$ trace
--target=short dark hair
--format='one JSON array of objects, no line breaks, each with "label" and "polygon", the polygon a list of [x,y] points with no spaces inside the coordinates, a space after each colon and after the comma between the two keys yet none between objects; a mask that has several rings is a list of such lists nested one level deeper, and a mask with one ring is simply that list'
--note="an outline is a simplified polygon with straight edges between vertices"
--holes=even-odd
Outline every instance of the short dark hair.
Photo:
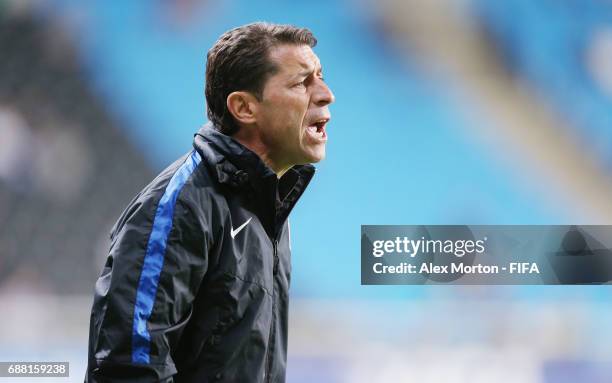
[{"label": "short dark hair", "polygon": [[308,28],[300,28],[290,25],[274,24],[263,22],[256,22],[229,30],[221,36],[207,53],[205,92],[208,118],[216,129],[227,135],[231,135],[237,132],[239,127],[227,107],[226,101],[229,94],[235,91],[248,91],[254,94],[260,100],[266,80],[278,70],[276,66],[269,58],[269,53],[272,47],[284,44],[307,45],[313,48],[318,41]]}]

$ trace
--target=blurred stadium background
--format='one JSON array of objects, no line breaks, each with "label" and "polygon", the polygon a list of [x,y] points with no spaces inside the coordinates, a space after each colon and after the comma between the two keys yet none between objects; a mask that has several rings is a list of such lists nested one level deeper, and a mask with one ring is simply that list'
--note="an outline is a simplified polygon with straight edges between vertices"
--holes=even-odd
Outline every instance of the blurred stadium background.
[{"label": "blurred stadium background", "polygon": [[203,91],[205,52],[224,30],[259,19],[311,27],[320,42],[315,50],[324,64],[327,80],[336,95],[327,158],[292,217],[294,250],[288,382],[465,382],[586,383],[612,382],[612,291],[610,287],[476,286],[360,286],[360,224],[612,224],[612,2],[603,0],[353,0],[293,2],[281,1],[133,1],[5,0],[0,3],[0,333],[0,361],[71,361],[71,381],[82,381],[86,363],[88,323],[93,284],[104,263],[110,227],[134,194],[167,164],[190,148],[192,135],[206,119]]}]

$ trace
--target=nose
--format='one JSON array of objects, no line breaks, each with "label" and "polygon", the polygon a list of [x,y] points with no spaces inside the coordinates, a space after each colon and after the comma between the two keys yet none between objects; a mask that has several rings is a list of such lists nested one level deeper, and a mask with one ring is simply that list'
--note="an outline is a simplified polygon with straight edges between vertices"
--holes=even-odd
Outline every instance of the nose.
[{"label": "nose", "polygon": [[315,90],[313,94],[313,102],[318,106],[325,106],[330,104],[335,101],[335,97],[331,90],[326,83],[322,80],[318,80],[318,85]]}]

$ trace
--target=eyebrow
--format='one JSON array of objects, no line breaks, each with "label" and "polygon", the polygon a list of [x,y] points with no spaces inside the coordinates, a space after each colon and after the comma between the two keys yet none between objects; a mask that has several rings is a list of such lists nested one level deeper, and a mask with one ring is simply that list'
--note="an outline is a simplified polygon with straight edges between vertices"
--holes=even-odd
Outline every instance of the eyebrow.
[{"label": "eyebrow", "polygon": [[[317,67],[314,67],[316,68],[303,70],[295,75],[295,77],[306,77],[311,74],[317,72]],[[323,70],[322,66],[319,66],[318,68],[321,73]]]},{"label": "eyebrow", "polygon": [[313,70],[305,70],[296,74],[295,77],[306,77],[315,71]]}]

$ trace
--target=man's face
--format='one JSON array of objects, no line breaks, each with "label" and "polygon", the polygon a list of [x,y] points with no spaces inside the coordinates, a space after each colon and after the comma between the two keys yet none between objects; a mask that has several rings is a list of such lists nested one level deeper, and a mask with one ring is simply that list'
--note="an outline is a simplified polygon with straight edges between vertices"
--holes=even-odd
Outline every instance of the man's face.
[{"label": "man's face", "polygon": [[334,96],[323,80],[320,61],[308,45],[281,45],[271,49],[269,58],[274,62],[278,69],[276,73],[268,78],[262,93],[262,99],[257,115],[257,122],[263,142],[269,151],[269,156],[277,163],[288,166],[317,162],[325,158],[325,145],[327,140],[326,125],[331,116],[328,107],[334,100]]}]

